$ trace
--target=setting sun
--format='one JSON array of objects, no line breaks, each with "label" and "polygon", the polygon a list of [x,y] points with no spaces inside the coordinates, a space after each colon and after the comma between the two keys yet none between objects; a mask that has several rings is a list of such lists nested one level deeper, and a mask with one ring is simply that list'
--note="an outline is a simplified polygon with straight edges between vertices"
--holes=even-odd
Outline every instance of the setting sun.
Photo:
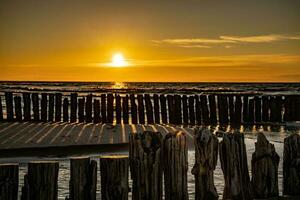
[{"label": "setting sun", "polygon": [[123,67],[128,65],[125,59],[124,60],[124,56],[120,53],[115,53],[117,54],[114,54],[112,58],[111,65],[114,67]]}]

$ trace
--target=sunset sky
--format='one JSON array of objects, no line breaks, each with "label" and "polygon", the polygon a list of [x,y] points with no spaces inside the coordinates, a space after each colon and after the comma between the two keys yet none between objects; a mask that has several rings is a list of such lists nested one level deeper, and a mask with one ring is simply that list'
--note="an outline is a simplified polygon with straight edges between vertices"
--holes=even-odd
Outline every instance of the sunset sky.
[{"label": "sunset sky", "polygon": [[[148,1],[120,0],[0,0],[0,80],[55,81],[130,81],[221,82],[300,82],[300,1],[294,0],[253,0],[249,1],[239,0],[214,1],[208,0],[154,0]],[[117,54],[121,54],[125,60],[119,61],[127,64],[120,66],[112,65],[112,57]]]}]

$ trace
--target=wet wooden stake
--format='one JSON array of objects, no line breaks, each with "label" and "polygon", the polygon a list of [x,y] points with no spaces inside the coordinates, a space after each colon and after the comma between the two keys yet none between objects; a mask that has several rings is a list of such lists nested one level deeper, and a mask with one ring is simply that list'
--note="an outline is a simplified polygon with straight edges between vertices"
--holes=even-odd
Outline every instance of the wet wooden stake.
[{"label": "wet wooden stake", "polygon": [[100,123],[101,120],[100,115],[100,101],[98,99],[94,99],[93,108],[94,112],[93,121],[95,123]]},{"label": "wet wooden stake", "polygon": [[122,118],[121,113],[121,99],[120,95],[116,94],[115,96],[116,102],[115,108],[116,114],[116,123],[119,124],[121,123],[121,116]]},{"label": "wet wooden stake", "polygon": [[241,124],[242,120],[242,100],[241,95],[236,95],[235,98],[235,114],[236,124]]},{"label": "wet wooden stake", "polygon": [[3,200],[16,200],[18,199],[18,195],[19,171],[18,173],[19,168],[18,164],[0,164],[0,199]]},{"label": "wet wooden stake", "polygon": [[182,108],[183,112],[183,124],[186,125],[188,124],[189,115],[188,114],[188,99],[186,95],[184,95],[182,96],[182,100],[183,110]]},{"label": "wet wooden stake", "polygon": [[146,131],[141,133],[131,133],[129,139],[129,153],[130,163],[131,175],[133,182],[132,200],[138,200],[142,199],[145,200],[162,200],[162,166],[161,162],[162,140],[163,137],[161,133],[155,132]]},{"label": "wet wooden stake", "polygon": [[93,101],[93,97],[92,94],[88,94],[86,98],[85,113],[86,114],[85,119],[86,123],[91,123],[93,121],[92,114],[92,110],[93,104],[92,106]]},{"label": "wet wooden stake", "polygon": [[251,186],[248,170],[247,160],[246,149],[244,141],[244,135],[241,133],[223,133],[223,139],[220,143],[219,148],[221,166],[224,176],[225,181],[225,185],[223,195],[223,199],[239,200],[243,199],[244,200],[251,200],[253,199],[252,195]]},{"label": "wet wooden stake", "polygon": [[106,156],[101,156],[100,159],[100,163],[101,185],[101,200],[127,200],[128,198],[128,172],[129,160],[128,156],[114,155],[110,155]]},{"label": "wet wooden stake", "polygon": [[33,161],[28,163],[28,175],[24,175],[24,185],[22,189],[22,195],[21,199],[24,200],[57,200],[57,195],[58,185],[57,183],[58,179],[59,163],[55,161]]},{"label": "wet wooden stake", "polygon": [[154,123],[153,112],[153,108],[150,95],[149,94],[145,94],[144,96],[145,100],[146,114],[147,118],[147,122],[148,124],[152,124]]},{"label": "wet wooden stake", "polygon": [[248,95],[243,95],[243,106],[242,111],[243,109],[242,113],[243,111],[243,123],[245,123],[249,122],[249,115],[248,110],[249,112],[249,105],[248,107],[249,103],[249,100]]},{"label": "wet wooden stake", "polygon": [[100,108],[101,112],[101,117],[102,123],[106,123],[107,121],[107,107],[106,98],[106,94],[101,94],[101,110]]},{"label": "wet wooden stake", "polygon": [[200,95],[200,99],[202,115],[203,124],[207,125],[210,124],[210,119],[209,112],[208,108],[207,95]]},{"label": "wet wooden stake", "polygon": [[258,123],[262,122],[262,105],[261,98],[260,96],[256,96],[254,97],[255,109],[255,122]]},{"label": "wet wooden stake", "polygon": [[70,122],[73,123],[77,121],[77,102],[78,94],[76,93],[71,93],[71,107]]},{"label": "wet wooden stake", "polygon": [[202,121],[202,112],[201,103],[199,95],[195,95],[195,117],[196,123],[197,125],[201,125]]},{"label": "wet wooden stake", "polygon": [[188,160],[187,143],[186,133],[179,131],[177,132],[168,133],[165,137],[163,141],[163,165],[164,175],[165,197],[166,200],[188,200],[187,179],[187,175],[188,165],[187,158]]},{"label": "wet wooden stake", "polygon": [[69,120],[69,102],[68,98],[64,98],[63,103],[63,122],[68,122]]},{"label": "wet wooden stake", "polygon": [[15,107],[14,105],[15,112],[15,116],[16,120],[20,122],[21,120],[22,122],[22,113],[21,102],[21,98],[20,96],[16,96],[14,97],[14,101]]},{"label": "wet wooden stake", "polygon": [[173,95],[167,95],[167,100],[168,110],[167,108],[168,112],[168,118],[169,116],[168,120],[169,125],[170,124],[174,124],[174,99]]},{"label": "wet wooden stake", "polygon": [[270,105],[269,96],[262,96],[262,121],[264,122],[268,122],[270,121],[269,114],[269,109]]},{"label": "wet wooden stake", "polygon": [[282,97],[280,96],[273,96],[272,98],[271,96],[270,105],[270,121],[273,122],[281,122],[282,116],[281,117],[282,109]]},{"label": "wet wooden stake", "polygon": [[30,121],[31,119],[31,104],[30,93],[24,93],[22,94],[23,98],[23,107],[24,121]]},{"label": "wet wooden stake", "polygon": [[130,100],[131,116],[131,123],[133,124],[137,124],[137,106],[135,100],[135,96],[134,94],[130,94]]},{"label": "wet wooden stake", "polygon": [[229,95],[228,98],[229,110],[230,124],[233,126],[237,125],[236,124],[235,114],[234,105],[235,101],[234,103],[234,97],[233,95]]},{"label": "wet wooden stake", "polygon": [[160,95],[160,104],[161,112],[162,122],[163,124],[167,124],[168,123],[168,119],[166,105],[166,97],[164,95]]},{"label": "wet wooden stake", "polygon": [[62,101],[62,94],[60,93],[56,93],[55,96],[55,122],[59,122],[61,121],[61,117]]},{"label": "wet wooden stake", "polygon": [[296,97],[295,95],[287,95],[289,96],[285,96],[284,105],[284,121],[286,122],[295,121],[296,119],[297,106]]},{"label": "wet wooden stake", "polygon": [[107,115],[106,119],[107,123],[108,123],[112,124],[114,120],[114,113],[113,115],[114,111],[113,113],[114,109],[114,98],[113,94],[108,94],[107,97]]},{"label": "wet wooden stake", "polygon": [[182,112],[181,97],[180,95],[174,95],[174,110],[175,118],[174,122],[177,126],[178,125],[182,124]]},{"label": "wet wooden stake", "polygon": [[2,102],[1,95],[0,97],[0,121],[3,121],[3,111]]},{"label": "wet wooden stake", "polygon": [[137,95],[138,105],[138,112],[139,124],[145,124],[145,117],[144,104],[143,95],[139,95],[141,94]]},{"label": "wet wooden stake", "polygon": [[129,111],[128,100],[129,98],[127,94],[126,96],[122,97],[122,104],[123,118],[123,122],[124,124],[128,124],[129,122]]},{"label": "wet wooden stake", "polygon": [[217,124],[217,117],[216,106],[216,102],[215,95],[209,95],[208,97],[209,101],[209,105],[210,119],[210,123],[213,124]]},{"label": "wet wooden stake", "polygon": [[217,200],[218,196],[217,191],[214,184],[214,178],[213,174],[217,164],[218,152],[218,138],[207,129],[195,129],[194,143],[195,145],[195,164],[192,170],[192,173],[195,177],[195,200]]},{"label": "wet wooden stake", "polygon": [[84,98],[80,98],[78,101],[78,115],[79,123],[85,122],[84,121],[85,117],[84,115],[85,111],[84,113],[85,108],[84,110],[85,105],[84,107],[85,103],[85,98],[83,97]]},{"label": "wet wooden stake", "polygon": [[253,98],[249,98],[248,109],[248,123],[249,121],[252,125],[254,122],[255,113],[254,108],[255,110],[254,104],[254,100]]},{"label": "wet wooden stake", "polygon": [[154,112],[155,122],[156,124],[160,124],[160,113],[159,108],[160,110],[159,105],[159,96],[156,94],[153,95],[154,107]]},{"label": "wet wooden stake", "polygon": [[7,120],[9,121],[13,121],[14,117],[13,108],[13,93],[9,92],[5,92],[6,109],[7,116]]},{"label": "wet wooden stake", "polygon": [[286,195],[292,195],[290,196],[296,195],[300,196],[300,135],[296,133],[293,134],[284,139],[284,143],[283,162],[283,194]]},{"label": "wet wooden stake", "polygon": [[97,162],[93,160],[91,161],[89,157],[78,157],[74,158],[71,158],[70,162],[71,164],[71,168],[70,181],[69,185],[70,195],[69,199],[72,200],[95,200],[96,198],[96,194],[97,172]]},{"label": "wet wooden stake", "polygon": [[195,105],[194,105],[195,103],[194,98],[196,97],[192,96],[189,96],[188,100],[189,106],[189,124],[191,125],[195,125]]},{"label": "wet wooden stake", "polygon": [[228,119],[229,114],[228,111],[228,105],[227,96],[225,95],[221,94],[217,96],[219,116],[219,123],[225,125],[223,124],[228,124],[229,120]]},{"label": "wet wooden stake", "polygon": [[278,175],[279,155],[276,153],[274,145],[269,142],[266,138],[263,133],[258,133],[257,140],[255,144],[255,151],[252,155],[251,167],[252,173],[252,180],[251,180],[254,198],[260,199],[264,199],[279,196],[278,183]]},{"label": "wet wooden stake", "polygon": [[49,96],[49,104],[48,111],[49,109],[48,114],[48,121],[51,122],[54,120],[54,94],[50,93]]},{"label": "wet wooden stake", "polygon": [[32,96],[32,100],[33,114],[33,118],[35,122],[40,121],[40,108],[39,97],[38,93],[33,93]]},{"label": "wet wooden stake", "polygon": [[48,94],[44,93],[42,93],[41,98],[41,121],[43,122],[47,122],[48,106],[47,108],[48,104],[47,106],[48,102]]}]

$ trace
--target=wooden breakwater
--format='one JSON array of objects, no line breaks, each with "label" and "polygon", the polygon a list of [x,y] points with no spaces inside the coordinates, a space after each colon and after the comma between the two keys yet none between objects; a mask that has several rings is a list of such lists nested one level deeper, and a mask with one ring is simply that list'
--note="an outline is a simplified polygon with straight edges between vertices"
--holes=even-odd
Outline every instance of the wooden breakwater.
[{"label": "wooden breakwater", "polygon": [[[189,95],[139,94],[102,94],[98,95],[94,94],[90,94],[83,96],[76,93],[72,93],[67,95],[60,93],[19,93],[5,92],[4,96],[0,97],[0,120],[17,121],[56,122],[62,122],[111,123],[154,124],[170,124],[179,125],[184,124],[195,125],[226,124],[237,125],[251,123],[279,123],[296,121],[300,121],[300,95],[272,95],[238,94],[211,94]],[[5,98],[5,102],[3,106],[1,98]]]},{"label": "wooden breakwater", "polygon": [[[130,133],[129,155],[112,155],[100,156],[101,199],[128,199],[128,193],[132,191],[132,200],[159,200],[163,198],[167,200],[185,200],[189,199],[187,186],[188,158],[186,135],[180,131],[169,133],[164,138],[160,132],[145,131],[140,133]],[[243,133],[224,133],[222,141],[218,141],[217,137],[209,129],[196,129],[194,138],[195,150],[195,162],[191,172],[195,179],[195,200],[217,200],[219,196],[214,185],[214,173],[219,155],[224,178],[224,184],[223,199],[240,200],[265,199],[278,199],[279,195],[278,180],[278,173],[279,157],[275,150],[274,145],[270,143],[262,133],[258,134],[257,140],[251,162],[252,174],[250,179]],[[0,164],[0,199],[17,200],[18,189],[21,189],[21,200],[57,200],[59,161],[33,161],[28,163],[28,171],[24,177],[24,184],[22,188],[18,188],[18,164]],[[65,199],[74,200],[95,200],[97,187],[97,162],[87,157],[76,157],[70,159],[70,169],[69,196]],[[300,135],[293,134],[284,139],[283,166],[283,196],[279,199],[299,199],[300,191],[299,158],[300,160]],[[129,168],[131,173],[132,183],[132,189],[129,188]]]}]

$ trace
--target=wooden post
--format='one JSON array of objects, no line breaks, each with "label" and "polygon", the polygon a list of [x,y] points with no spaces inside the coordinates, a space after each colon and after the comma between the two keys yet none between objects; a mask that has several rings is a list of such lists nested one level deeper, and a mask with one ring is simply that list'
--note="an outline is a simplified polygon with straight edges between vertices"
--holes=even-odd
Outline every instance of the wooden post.
[{"label": "wooden post", "polygon": [[175,116],[173,115],[175,115],[174,108],[175,107],[174,104],[174,99],[173,95],[167,95],[168,112],[169,119],[168,122],[171,124],[175,124],[174,122],[175,120],[174,121]]},{"label": "wooden post", "polygon": [[195,109],[194,100],[194,96],[189,96],[188,102],[189,104],[189,124],[191,125],[195,125]]},{"label": "wooden post", "polygon": [[106,123],[107,121],[107,108],[106,104],[107,106],[106,99],[106,94],[101,94],[101,110],[100,108],[101,112],[101,115],[102,123]]},{"label": "wooden post", "polygon": [[22,189],[22,195],[21,199],[24,200],[57,200],[57,196],[58,184],[57,185],[59,167],[59,163],[55,161],[33,161],[28,163],[28,175],[25,175],[24,180],[24,186]]},{"label": "wooden post", "polygon": [[296,195],[300,196],[300,175],[299,171],[300,167],[300,135],[295,133],[284,139],[284,143],[283,162],[283,195],[289,195],[293,196]]},{"label": "wooden post", "polygon": [[49,108],[48,115],[48,121],[51,122],[54,120],[54,94],[50,93],[49,96],[49,106],[48,110]]},{"label": "wooden post", "polygon": [[145,100],[146,113],[147,121],[148,124],[152,124],[154,123],[153,112],[153,108],[152,103],[150,98],[151,98],[149,94],[145,94],[144,96]]},{"label": "wooden post", "polygon": [[223,133],[223,139],[220,143],[219,147],[221,166],[224,176],[225,182],[225,186],[223,194],[223,199],[240,200],[240,199],[247,200],[253,200],[250,181],[248,170],[247,160],[246,149],[244,141],[244,135],[241,133]]},{"label": "wooden post", "polygon": [[228,97],[229,111],[230,123],[231,125],[235,125],[236,123],[235,115],[234,104],[234,97],[233,95],[229,95]]},{"label": "wooden post", "polygon": [[167,124],[168,122],[167,112],[166,105],[166,98],[162,93],[160,96],[160,104],[161,108],[160,106],[161,110],[162,122],[163,124]]},{"label": "wooden post", "polygon": [[13,93],[11,92],[5,92],[6,107],[7,119],[9,121],[13,121],[14,117],[13,108]]},{"label": "wooden post", "polygon": [[145,200],[162,200],[162,167],[161,160],[162,139],[163,137],[161,133],[157,132],[146,131],[142,133],[130,133],[129,142],[129,153],[130,163],[131,175],[133,182],[132,200],[138,200],[142,199]]},{"label": "wooden post", "polygon": [[62,94],[60,93],[56,93],[55,96],[55,122],[59,122],[61,121],[61,117],[62,101]]},{"label": "wooden post", "polygon": [[96,99],[94,99],[93,110],[94,108],[94,113],[93,122],[95,123],[99,123],[101,122],[100,113],[100,100]]},{"label": "wooden post", "polygon": [[0,199],[3,200],[18,200],[18,195],[19,171],[18,173],[19,168],[18,164],[0,164]]},{"label": "wooden post", "polygon": [[129,122],[129,111],[128,100],[129,98],[127,94],[126,96],[122,97],[122,104],[123,118],[123,122],[124,124],[128,124]]},{"label": "wooden post", "polygon": [[211,131],[207,129],[195,129],[194,143],[195,145],[195,164],[192,170],[192,173],[195,177],[195,200],[217,200],[218,196],[217,191],[214,184],[214,171],[216,167],[218,158],[218,144],[219,144],[217,136],[211,133]]},{"label": "wooden post", "polygon": [[294,95],[287,95],[289,96],[285,96],[284,107],[285,112],[284,113],[284,120],[285,122],[296,121],[297,104],[296,100],[296,96]]},{"label": "wooden post", "polygon": [[262,96],[262,121],[265,122],[269,122],[270,118],[269,117],[269,106],[270,108],[269,96]]},{"label": "wooden post", "polygon": [[183,112],[183,124],[187,125],[189,123],[188,121],[189,117],[188,112],[188,99],[186,95],[184,95],[182,96],[182,100],[183,110],[182,108]]},{"label": "wooden post", "polygon": [[200,95],[201,108],[202,112],[202,116],[203,124],[207,125],[210,124],[210,120],[208,106],[207,96],[205,95]]},{"label": "wooden post", "polygon": [[23,96],[23,109],[24,117],[24,121],[30,121],[31,119],[31,104],[30,93],[24,93],[22,94]]},{"label": "wooden post", "polygon": [[115,96],[116,102],[115,108],[116,112],[116,123],[119,124],[121,123],[121,117],[122,119],[121,112],[121,99],[120,95],[116,94]]},{"label": "wooden post", "polygon": [[254,114],[255,116],[254,108],[255,110],[254,103],[254,99],[252,98],[250,99],[249,97],[248,112],[248,120],[249,118],[248,122],[253,123],[254,123]]},{"label": "wooden post", "polygon": [[93,104],[92,106],[93,100],[92,94],[88,94],[86,98],[85,112],[86,116],[85,117],[86,123],[91,123],[93,119],[92,118],[92,110]]},{"label": "wooden post", "polygon": [[179,131],[178,132],[168,133],[165,137],[163,143],[163,164],[164,176],[165,196],[165,200],[188,200],[187,179],[187,173],[188,167],[187,158],[188,160],[187,144],[186,133]]},{"label": "wooden post", "polygon": [[154,110],[155,122],[156,124],[160,124],[160,118],[159,103],[159,96],[156,94],[153,95],[154,106]]},{"label": "wooden post", "polygon": [[91,161],[89,157],[78,157],[74,158],[70,159],[71,168],[69,189],[70,191],[70,200],[96,200],[96,194],[97,172],[97,162],[93,160]]},{"label": "wooden post", "polygon": [[271,96],[270,107],[270,121],[273,122],[281,122],[282,116],[281,117],[282,109],[282,100],[281,96],[273,96],[272,98]]},{"label": "wooden post", "polygon": [[15,116],[16,120],[20,122],[21,120],[22,122],[22,114],[21,101],[21,97],[19,96],[15,96],[14,99],[14,104],[15,104],[14,108],[15,112]]},{"label": "wooden post", "polygon": [[243,112],[242,110],[243,114],[243,123],[245,123],[249,122],[249,112],[248,114],[249,107],[248,109],[249,102],[248,95],[243,95]]},{"label": "wooden post", "polygon": [[195,95],[195,117],[196,123],[197,125],[201,125],[202,121],[202,111],[201,104],[200,100],[202,98],[197,95]]},{"label": "wooden post", "polygon": [[300,95],[295,95],[295,99],[296,103],[295,105],[296,109],[295,108],[296,112],[295,110],[296,114],[295,117],[296,121],[300,121]]},{"label": "wooden post", "polygon": [[236,124],[241,124],[242,118],[242,100],[241,95],[236,95],[235,98],[235,114]]},{"label": "wooden post", "polygon": [[101,200],[127,200],[128,198],[128,169],[129,161],[128,156],[114,155],[110,155],[106,156],[101,156],[100,159],[100,163],[101,185]]},{"label": "wooden post", "polygon": [[256,96],[254,97],[255,109],[255,122],[258,123],[262,122],[262,105],[261,98],[260,96]]},{"label": "wooden post", "polygon": [[228,120],[229,113],[228,112],[228,107],[227,96],[222,94],[221,94],[217,96],[218,103],[219,119],[219,123],[222,124],[228,124],[229,121]]},{"label": "wooden post", "polygon": [[83,123],[85,118],[84,114],[85,112],[84,113],[85,108],[84,110],[85,105],[84,107],[85,103],[85,98],[83,97],[79,99],[78,102],[78,115],[79,123]]},{"label": "wooden post", "polygon": [[68,122],[69,120],[69,102],[68,98],[64,98],[63,103],[63,122]]},{"label": "wooden post", "polygon": [[3,111],[2,102],[1,95],[0,97],[0,121],[3,121]]},{"label": "wooden post", "polygon": [[217,119],[216,104],[216,99],[215,95],[210,95],[208,96],[209,102],[210,118],[210,123],[213,124],[217,124]]},{"label": "wooden post", "polygon": [[257,140],[255,144],[255,151],[252,155],[251,167],[252,173],[252,180],[251,180],[254,198],[261,199],[265,199],[279,196],[278,183],[278,175],[279,155],[276,153],[274,145],[269,142],[266,138],[263,133],[258,133]]},{"label": "wooden post", "polygon": [[114,113],[113,115],[114,107],[114,98],[113,94],[108,94],[107,97],[107,123],[108,123],[112,124],[114,120]]},{"label": "wooden post", "polygon": [[43,122],[47,122],[47,113],[48,115],[47,110],[48,110],[47,107],[48,101],[47,96],[49,96],[45,93],[42,93],[41,98],[41,121]]},{"label": "wooden post", "polygon": [[138,105],[138,112],[139,120],[139,124],[145,124],[145,117],[144,104],[143,95],[139,95],[141,94],[137,95]]},{"label": "wooden post", "polygon": [[77,121],[77,102],[78,94],[76,93],[71,93],[71,111],[70,118],[70,122],[73,123]]},{"label": "wooden post", "polygon": [[32,93],[32,100],[33,114],[33,118],[35,122],[40,121],[40,108],[39,97],[38,93]]},{"label": "wooden post", "polygon": [[131,115],[131,120],[132,124],[137,124],[137,106],[135,100],[135,96],[134,94],[130,94],[130,99]]},{"label": "wooden post", "polygon": [[181,100],[181,96],[179,95],[174,95],[174,115],[175,117],[174,122],[177,126],[178,125],[182,124],[182,111]]}]

